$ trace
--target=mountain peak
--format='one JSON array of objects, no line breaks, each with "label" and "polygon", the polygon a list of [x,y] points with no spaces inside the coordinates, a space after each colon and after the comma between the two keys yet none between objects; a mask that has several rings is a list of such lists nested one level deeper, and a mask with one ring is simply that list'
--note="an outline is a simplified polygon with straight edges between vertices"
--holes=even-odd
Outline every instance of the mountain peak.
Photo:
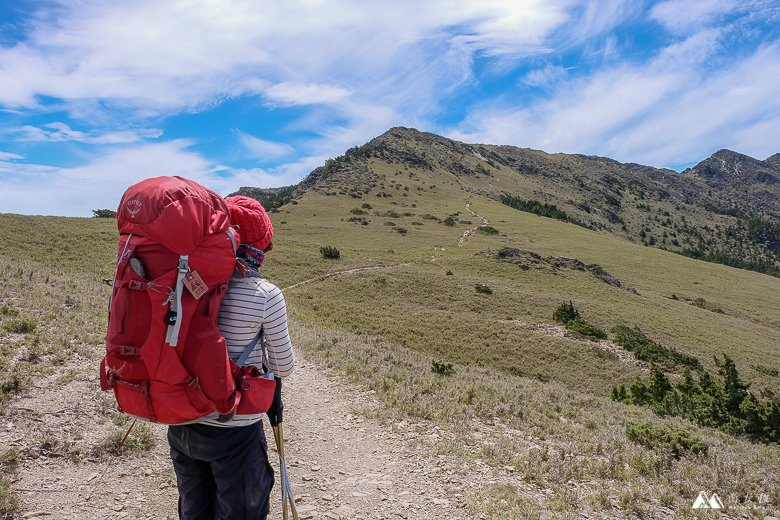
[{"label": "mountain peak", "polygon": [[750,156],[726,149],[720,149],[709,157],[682,173],[696,175],[709,183],[722,184],[732,184],[736,187],[757,184],[778,184],[780,180],[776,167],[771,162],[761,161]]},{"label": "mountain peak", "polygon": [[763,161],[764,163],[768,164],[777,169],[780,170],[780,153],[775,153],[777,154],[772,155]]}]

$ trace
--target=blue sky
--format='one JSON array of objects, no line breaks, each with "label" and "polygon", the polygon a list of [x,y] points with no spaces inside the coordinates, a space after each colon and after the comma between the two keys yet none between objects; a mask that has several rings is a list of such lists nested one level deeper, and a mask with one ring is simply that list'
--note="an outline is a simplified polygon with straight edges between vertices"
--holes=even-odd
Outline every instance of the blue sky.
[{"label": "blue sky", "polygon": [[397,125],[410,126],[465,141],[530,147],[552,152],[583,153],[680,170],[725,147],[762,159],[780,150],[780,0],[556,1],[441,0],[385,2],[302,0],[259,2],[252,0],[63,0],[0,2],[0,212],[89,216],[94,208],[115,208],[124,189],[140,179],[160,175],[185,175],[225,194],[245,185],[267,187],[293,184],[326,160]]}]

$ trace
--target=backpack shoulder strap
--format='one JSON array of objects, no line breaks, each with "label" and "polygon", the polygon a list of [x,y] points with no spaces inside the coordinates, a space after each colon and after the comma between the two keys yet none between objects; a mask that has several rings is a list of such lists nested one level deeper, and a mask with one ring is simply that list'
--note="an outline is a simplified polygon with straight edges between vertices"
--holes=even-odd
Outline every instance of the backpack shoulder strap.
[{"label": "backpack shoulder strap", "polygon": [[257,334],[249,344],[245,348],[243,352],[236,362],[236,366],[240,367],[244,366],[249,356],[256,346],[262,339],[263,331],[262,326]]}]

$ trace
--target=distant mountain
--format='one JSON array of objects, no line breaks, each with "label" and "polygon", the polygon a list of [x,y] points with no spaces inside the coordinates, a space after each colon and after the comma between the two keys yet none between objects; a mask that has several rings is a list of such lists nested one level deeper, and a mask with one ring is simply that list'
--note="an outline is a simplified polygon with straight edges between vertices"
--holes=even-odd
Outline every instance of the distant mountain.
[{"label": "distant mountain", "polygon": [[697,258],[780,276],[780,153],[762,161],[728,150],[721,150],[684,172],[616,161],[608,158],[575,154],[549,154],[542,151],[503,145],[467,144],[413,129],[396,127],[313,170],[298,186],[284,188],[283,195],[243,187],[241,193],[281,203],[309,190],[326,195],[362,198],[367,195],[392,196],[396,188],[392,176],[403,175],[423,181],[417,190],[435,199],[437,183],[454,183],[465,192],[491,198],[522,209],[565,220],[591,229],[610,233],[648,246],[659,247]]},{"label": "distant mountain", "polygon": [[780,153],[777,153],[767,158],[764,162],[778,169],[780,169]]}]

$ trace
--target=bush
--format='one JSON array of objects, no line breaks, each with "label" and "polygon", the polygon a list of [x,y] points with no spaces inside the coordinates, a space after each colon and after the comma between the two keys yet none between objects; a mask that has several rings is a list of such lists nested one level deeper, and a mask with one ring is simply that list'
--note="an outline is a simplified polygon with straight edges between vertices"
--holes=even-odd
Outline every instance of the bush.
[{"label": "bush", "polygon": [[395,230],[397,232],[400,234],[404,235],[408,232],[407,228],[401,227],[396,227]]},{"label": "bush", "polygon": [[27,333],[33,332],[35,329],[37,324],[35,319],[31,318],[20,318],[7,321],[3,325],[3,329],[9,332],[22,334]]},{"label": "bush", "polygon": [[321,254],[324,259],[340,259],[340,251],[336,248],[332,246],[324,246],[319,249]]},{"label": "bush", "polygon": [[668,369],[674,369],[680,366],[686,366],[697,369],[701,369],[701,363],[695,357],[681,353],[673,348],[667,348],[652,340],[642,331],[637,326],[632,329],[626,326],[620,325],[613,328],[612,331],[615,335],[614,340],[617,344],[632,352],[637,359],[648,362],[657,363]]},{"label": "bush", "polygon": [[645,422],[627,422],[626,427],[626,434],[628,439],[654,451],[670,451],[676,459],[689,454],[706,456],[708,452],[708,446],[698,438],[685,429],[669,426],[658,426]]},{"label": "bush", "polygon": [[553,314],[553,318],[556,322],[563,323],[564,325],[573,320],[579,319],[580,315],[579,311],[574,307],[572,302],[567,303],[561,303],[558,307]]},{"label": "bush", "polygon": [[367,214],[367,211],[364,210],[359,208],[355,208],[351,210],[350,209],[350,213],[356,215],[363,215]]},{"label": "bush", "polygon": [[750,384],[742,380],[733,361],[724,354],[722,359],[715,358],[721,382],[704,369],[699,369],[696,378],[688,367],[675,388],[660,368],[653,363],[649,378],[645,381],[638,377],[627,392],[623,387],[612,387],[612,399],[630,404],[651,407],[656,414],[684,417],[702,426],[716,428],[733,435],[745,435],[763,442],[780,442],[780,399],[771,393],[768,398],[760,399],[748,391]]},{"label": "bush", "polygon": [[117,215],[115,211],[108,209],[95,209],[97,210],[92,210],[94,218],[116,218]]},{"label": "bush", "polygon": [[138,422],[127,437],[120,451],[120,445],[127,431],[123,429],[115,431],[105,438],[100,447],[102,450],[115,455],[134,453],[142,453],[150,451],[154,447],[156,443],[153,432],[147,424]]},{"label": "bush", "polygon": [[599,327],[586,322],[580,318],[576,318],[567,322],[564,327],[570,331],[578,334],[582,336],[599,339],[606,339],[607,335],[605,331]]},{"label": "bush", "polygon": [[431,371],[436,374],[444,376],[454,375],[455,371],[452,363],[440,362],[433,360],[431,363]]},{"label": "bush", "polygon": [[499,231],[495,228],[491,226],[480,226],[477,230],[481,232],[490,235],[494,235],[499,233]]},{"label": "bush", "polygon": [[777,377],[780,373],[778,369],[759,364],[755,364],[751,366],[756,371],[768,376]]},{"label": "bush", "polygon": [[451,227],[455,226],[456,222],[455,218],[451,217],[453,216],[449,216],[443,220],[443,224],[444,224]]},{"label": "bush", "polygon": [[422,219],[431,220],[438,220],[438,217],[434,216],[436,215],[429,214],[425,214],[421,216]]},{"label": "bush", "polygon": [[361,206],[361,208],[370,210],[374,208],[368,203],[363,203]]},{"label": "bush", "polygon": [[4,401],[11,396],[20,393],[23,387],[24,382],[18,373],[14,372],[7,378],[0,381],[0,403]]},{"label": "bush", "polygon": [[493,293],[492,289],[488,286],[487,285],[479,283],[475,285],[475,288],[476,292],[484,294],[491,294]]}]

